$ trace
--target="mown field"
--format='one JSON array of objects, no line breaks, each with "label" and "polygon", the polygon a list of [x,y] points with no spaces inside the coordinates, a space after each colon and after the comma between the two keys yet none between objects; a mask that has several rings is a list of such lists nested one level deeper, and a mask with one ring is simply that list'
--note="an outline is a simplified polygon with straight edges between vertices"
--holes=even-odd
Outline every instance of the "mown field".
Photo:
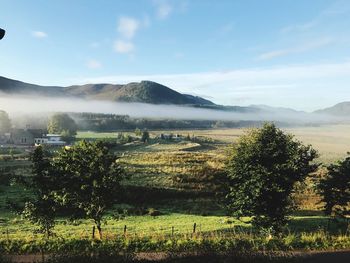
[{"label": "mown field", "polygon": [[[128,175],[124,183],[131,190],[123,204],[119,204],[109,211],[103,226],[103,233],[106,246],[116,246],[116,242],[125,249],[143,251],[162,250],[174,246],[180,249],[183,246],[192,246],[192,241],[199,246],[204,246],[206,241],[211,246],[235,247],[240,246],[257,249],[317,249],[350,248],[350,241],[345,222],[330,222],[319,209],[318,199],[312,191],[312,185],[301,186],[298,197],[299,210],[291,219],[286,237],[282,240],[263,239],[250,229],[249,218],[243,218],[241,222],[229,216],[220,198],[216,194],[216,177],[222,175],[229,145],[237,140],[245,129],[214,129],[206,130],[150,131],[151,138],[147,144],[135,141],[114,146],[113,150],[119,155]],[[14,204],[21,204],[31,194],[13,181],[16,174],[24,174],[30,176],[29,162],[22,151],[10,151],[2,150],[0,157],[0,225],[1,231],[0,242],[1,250],[8,252],[32,252],[38,250],[43,239],[41,235],[33,232],[37,228],[12,211]],[[334,126],[291,128],[285,131],[295,134],[296,138],[308,144],[312,144],[320,153],[319,161],[326,163],[335,161],[345,156],[350,149],[350,125],[338,125]],[[93,222],[88,220],[70,221],[63,216],[57,222],[55,229],[56,236],[46,243],[48,250],[58,250],[77,245],[81,249],[86,240],[90,249],[95,249],[98,245],[91,243]],[[76,139],[105,139],[112,142],[119,136],[117,132],[105,133],[79,132]],[[166,141],[155,138],[161,134],[179,134],[188,139]],[[123,133],[135,136],[131,131]]]}]

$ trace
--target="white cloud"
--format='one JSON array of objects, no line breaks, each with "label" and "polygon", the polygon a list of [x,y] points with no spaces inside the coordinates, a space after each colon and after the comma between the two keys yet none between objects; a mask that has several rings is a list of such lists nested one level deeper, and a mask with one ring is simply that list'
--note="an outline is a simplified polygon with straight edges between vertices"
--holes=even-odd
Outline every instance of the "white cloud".
[{"label": "white cloud", "polygon": [[135,48],[133,43],[129,41],[120,40],[116,40],[114,44],[114,50],[119,53],[124,53],[124,54],[128,53],[132,53],[134,51],[134,47]]},{"label": "white cloud", "polygon": [[86,65],[87,65],[88,68],[93,69],[97,69],[102,67],[102,64],[98,61],[93,59],[89,59],[91,60],[88,60]]},{"label": "white cloud", "polygon": [[47,33],[46,33],[42,31],[33,31],[32,34],[33,37],[40,38],[40,39],[48,37]]},{"label": "white cloud", "polygon": [[278,57],[285,56],[290,54],[294,54],[301,53],[319,48],[328,45],[334,41],[330,38],[324,38],[311,42],[305,43],[301,45],[295,47],[270,51],[261,54],[256,58],[259,60],[266,60]]},{"label": "white cloud", "polygon": [[132,39],[139,28],[140,27],[140,23],[137,19],[125,16],[119,18],[118,23],[117,29],[120,34],[124,37],[130,39]]},{"label": "white cloud", "polygon": [[156,7],[156,14],[159,19],[164,19],[168,17],[171,13],[173,10],[173,8],[168,1],[164,0],[154,0],[154,3]]}]

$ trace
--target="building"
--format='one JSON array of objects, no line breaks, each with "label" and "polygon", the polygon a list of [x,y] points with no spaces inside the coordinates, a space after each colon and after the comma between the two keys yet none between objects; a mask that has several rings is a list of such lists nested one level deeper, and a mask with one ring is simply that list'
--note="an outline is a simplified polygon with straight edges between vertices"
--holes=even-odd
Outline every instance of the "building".
[{"label": "building", "polygon": [[12,129],[9,136],[8,143],[18,145],[34,145],[34,138],[37,136],[41,136],[42,132],[42,130],[32,129]]},{"label": "building", "polygon": [[64,140],[63,142],[61,135],[55,134],[46,134],[46,135],[36,138],[34,138],[34,141],[35,145],[41,145],[58,146],[63,146],[67,144]]},{"label": "building", "polygon": [[55,146],[63,146],[67,144],[64,140],[63,142],[61,135],[55,134],[44,134],[42,130],[36,129],[12,129],[11,131],[6,137],[4,136],[1,137],[0,140],[1,143],[12,144],[22,146],[44,145]]},{"label": "building", "polygon": [[175,135],[171,133],[172,134],[165,134],[161,133],[159,137],[160,139],[165,140],[181,140],[182,138],[183,137],[179,134],[175,134]]}]

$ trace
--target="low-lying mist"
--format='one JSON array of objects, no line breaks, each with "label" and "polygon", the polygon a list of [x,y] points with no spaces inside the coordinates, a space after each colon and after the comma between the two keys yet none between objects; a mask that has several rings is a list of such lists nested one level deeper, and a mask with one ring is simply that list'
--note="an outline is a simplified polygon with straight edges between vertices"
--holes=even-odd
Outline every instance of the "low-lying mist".
[{"label": "low-lying mist", "polygon": [[44,116],[50,113],[57,112],[86,112],[124,115],[128,115],[133,118],[177,119],[186,120],[211,120],[234,121],[246,120],[249,121],[273,121],[297,123],[324,123],[341,121],[341,119],[326,115],[315,114],[303,112],[290,111],[275,109],[277,110],[258,110],[255,112],[245,113],[197,108],[185,106],[171,105],[159,105],[140,103],[132,103],[116,102],[93,100],[88,100],[73,98],[62,98],[34,97],[2,96],[0,99],[0,109],[8,112],[11,117],[17,117],[24,114],[34,114],[38,116]]}]

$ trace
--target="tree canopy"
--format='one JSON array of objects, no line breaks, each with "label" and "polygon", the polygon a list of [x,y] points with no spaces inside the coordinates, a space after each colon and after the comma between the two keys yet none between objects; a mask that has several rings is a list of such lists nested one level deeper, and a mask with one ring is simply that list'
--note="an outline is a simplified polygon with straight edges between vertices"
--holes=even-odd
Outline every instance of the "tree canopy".
[{"label": "tree canopy", "polygon": [[77,126],[75,122],[68,114],[62,113],[58,113],[53,115],[52,115],[49,120],[47,128],[49,133],[58,134],[60,134],[66,136],[72,136],[76,135],[77,131]]},{"label": "tree canopy", "polygon": [[344,216],[350,214],[349,206],[350,202],[350,156],[349,156],[343,160],[331,165],[327,166],[327,173],[325,177],[319,182],[318,189],[324,203],[325,212],[327,215]]},{"label": "tree canopy", "polygon": [[227,166],[227,176],[228,192],[226,196],[229,208],[235,216],[239,217],[244,216],[253,216],[252,222],[253,226],[260,228],[268,228],[274,231],[280,231],[283,226],[287,221],[287,216],[291,211],[293,207],[290,197],[295,183],[302,180],[310,173],[315,171],[318,165],[310,163],[317,157],[317,152],[309,145],[305,146],[300,142],[294,139],[292,135],[286,134],[281,130],[277,128],[274,124],[266,123],[261,129],[253,129],[241,137],[235,145],[231,149]]},{"label": "tree canopy", "polygon": [[27,181],[25,181],[26,186],[32,190],[33,195],[31,200],[25,203],[25,206],[22,214],[33,223],[39,225],[39,231],[45,233],[49,237],[52,233],[52,229],[55,224],[54,220],[56,215],[57,204],[53,194],[57,186],[57,182],[54,173],[52,165],[49,158],[49,154],[44,150],[42,146],[37,147],[32,155],[32,177],[26,177]]},{"label": "tree canopy", "polygon": [[72,147],[64,148],[54,159],[54,166],[57,179],[61,190],[56,193],[63,206],[70,207],[75,212],[73,217],[84,217],[93,219],[101,236],[101,221],[108,208],[110,208],[122,196],[122,187],[120,183],[124,177],[124,173],[120,165],[116,156],[110,152],[103,142],[91,142],[83,141]]},{"label": "tree canopy", "polygon": [[145,129],[142,133],[141,140],[141,141],[145,143],[149,140],[150,136],[149,132]]},{"label": "tree canopy", "polygon": [[0,133],[5,133],[10,131],[11,127],[11,121],[7,113],[8,112],[6,112],[2,110],[0,110]]}]

